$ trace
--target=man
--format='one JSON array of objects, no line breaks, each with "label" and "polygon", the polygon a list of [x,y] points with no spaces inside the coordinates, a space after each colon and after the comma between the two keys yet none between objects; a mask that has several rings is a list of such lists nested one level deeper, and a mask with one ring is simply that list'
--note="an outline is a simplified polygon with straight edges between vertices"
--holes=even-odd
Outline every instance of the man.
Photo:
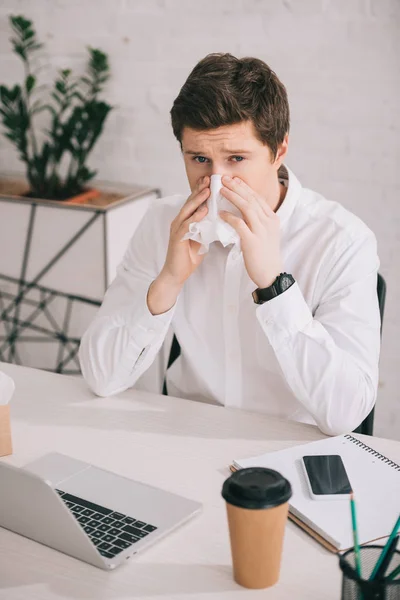
[{"label": "man", "polygon": [[[82,339],[80,354],[83,375],[97,395],[113,395],[133,385],[154,360],[171,325],[181,347],[181,355],[168,371],[168,393],[173,396],[202,400],[316,424],[323,432],[334,435],[355,429],[372,409],[376,398],[380,336],[380,322],[376,288],[378,264],[375,236],[359,219],[340,206],[303,187],[283,163],[288,150],[289,110],[285,87],[266,64],[255,58],[238,59],[229,54],[210,54],[197,64],[182,88],[171,110],[173,131],[181,146],[191,192],[188,200],[176,195],[156,204],[144,218],[132,240],[118,272],[95,319]],[[214,242],[207,254],[198,254],[199,243],[184,238],[191,223],[199,222],[206,216],[211,174],[223,174],[221,194],[240,210],[241,217],[226,212],[220,215],[240,236],[241,250]]]}]

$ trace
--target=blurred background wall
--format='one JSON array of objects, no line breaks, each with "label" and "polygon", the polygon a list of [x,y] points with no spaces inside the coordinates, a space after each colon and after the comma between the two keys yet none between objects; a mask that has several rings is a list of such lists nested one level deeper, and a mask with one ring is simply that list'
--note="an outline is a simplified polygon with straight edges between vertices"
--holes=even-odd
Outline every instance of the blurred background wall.
[{"label": "blurred background wall", "polygon": [[[182,159],[170,126],[169,113],[173,100],[196,62],[210,52],[230,52],[240,57],[250,55],[263,59],[275,70],[288,89],[292,115],[291,140],[288,164],[305,186],[310,187],[339,202],[362,218],[377,235],[382,273],[389,284],[382,347],[380,384],[375,422],[375,434],[400,439],[400,319],[399,315],[400,281],[400,110],[400,0],[181,0],[1,0],[0,5],[0,82],[8,84],[22,81],[22,66],[11,50],[8,14],[21,14],[33,21],[40,40],[47,45],[42,57],[51,65],[42,74],[42,81],[53,81],[56,68],[68,68],[82,72],[86,61],[85,45],[102,48],[109,55],[112,75],[104,96],[115,108],[88,164],[98,169],[100,179],[160,186],[164,195],[188,192]],[[12,146],[0,136],[0,171],[21,171],[21,165]]]}]

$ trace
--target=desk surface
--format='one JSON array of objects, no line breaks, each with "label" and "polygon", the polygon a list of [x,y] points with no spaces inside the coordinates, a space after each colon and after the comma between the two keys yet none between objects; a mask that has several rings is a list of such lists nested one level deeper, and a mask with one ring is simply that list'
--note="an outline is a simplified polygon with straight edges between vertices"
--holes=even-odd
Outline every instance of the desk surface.
[{"label": "desk surface", "polygon": [[[327,551],[291,522],[287,525],[280,582],[268,591],[251,591],[243,589],[232,581],[229,542],[224,504],[220,494],[223,481],[229,474],[228,465],[232,459],[284,448],[325,437],[315,427],[206,404],[172,398],[131,390],[112,398],[95,398],[81,379],[0,363],[0,368],[15,380],[16,390],[12,403],[12,425],[14,454],[1,460],[21,466],[49,451],[59,451],[127,476],[201,501],[205,508],[200,515],[115,571],[105,572],[0,528],[0,600],[50,600],[58,599],[113,600],[191,598],[189,600],[239,597],[248,598],[327,600],[340,598],[340,574],[336,556]],[[369,437],[368,444],[400,462],[400,443]]]}]

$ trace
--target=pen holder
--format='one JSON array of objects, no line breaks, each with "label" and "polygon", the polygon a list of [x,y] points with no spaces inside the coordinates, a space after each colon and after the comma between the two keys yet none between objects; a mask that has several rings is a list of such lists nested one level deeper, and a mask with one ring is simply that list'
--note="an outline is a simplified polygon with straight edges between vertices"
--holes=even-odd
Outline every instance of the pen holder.
[{"label": "pen holder", "polygon": [[10,423],[10,412],[9,405],[8,404],[4,405],[0,405],[0,457],[12,454],[11,428]]},{"label": "pen holder", "polygon": [[[340,556],[339,563],[343,575],[341,600],[400,600],[400,579],[395,579],[391,581],[383,580],[368,581],[368,580],[383,549],[383,546],[372,545],[360,547],[360,556],[362,579],[357,575],[355,564],[355,553],[353,548],[349,550]],[[393,555],[389,564],[385,572],[387,575],[400,565],[400,552],[396,550]]]}]

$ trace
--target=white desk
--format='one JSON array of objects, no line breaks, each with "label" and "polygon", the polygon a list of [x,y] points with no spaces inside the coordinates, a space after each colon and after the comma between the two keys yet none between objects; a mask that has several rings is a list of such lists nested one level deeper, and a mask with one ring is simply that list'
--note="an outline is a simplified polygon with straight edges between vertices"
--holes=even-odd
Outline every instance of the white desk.
[{"label": "white desk", "polygon": [[[187,524],[115,571],[105,572],[0,528],[0,600],[27,600],[82,599],[86,600],[179,599],[249,598],[327,600],[340,598],[340,574],[337,557],[324,549],[290,521],[287,526],[280,583],[267,591],[251,591],[243,589],[232,581],[229,542],[224,505],[220,493],[231,459],[278,449],[324,437],[316,428],[225,408],[130,390],[114,398],[104,399],[94,397],[81,379],[0,363],[0,369],[12,376],[16,384],[16,392],[12,402],[13,455],[2,459],[11,464],[21,466],[49,451],[59,451],[133,478],[149,483],[203,502],[204,511]],[[386,440],[367,438],[369,444],[399,462],[400,444]]]}]

